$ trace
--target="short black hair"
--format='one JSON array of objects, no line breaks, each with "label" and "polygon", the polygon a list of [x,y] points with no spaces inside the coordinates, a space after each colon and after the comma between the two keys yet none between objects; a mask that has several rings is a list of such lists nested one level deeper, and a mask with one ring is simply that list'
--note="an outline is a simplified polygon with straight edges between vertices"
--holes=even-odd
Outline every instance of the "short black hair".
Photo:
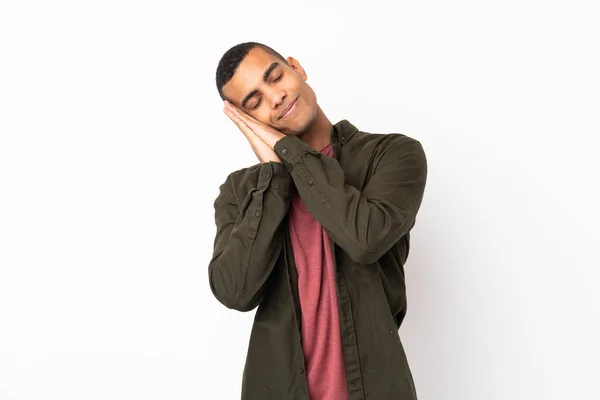
[{"label": "short black hair", "polygon": [[287,60],[279,53],[267,45],[257,42],[245,42],[236,45],[227,50],[220,59],[216,72],[216,83],[219,94],[222,100],[225,100],[222,89],[225,84],[232,78],[241,62],[245,57],[249,51],[256,47],[259,47],[287,63]]}]

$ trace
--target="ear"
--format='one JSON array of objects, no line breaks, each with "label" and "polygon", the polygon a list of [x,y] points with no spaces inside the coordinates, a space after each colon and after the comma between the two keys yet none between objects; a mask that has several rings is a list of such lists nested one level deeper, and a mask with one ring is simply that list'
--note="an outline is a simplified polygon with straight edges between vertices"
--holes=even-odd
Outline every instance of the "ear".
[{"label": "ear", "polygon": [[297,60],[292,57],[287,57],[287,62],[290,67],[301,77],[305,81],[307,80],[307,76],[305,71]]}]

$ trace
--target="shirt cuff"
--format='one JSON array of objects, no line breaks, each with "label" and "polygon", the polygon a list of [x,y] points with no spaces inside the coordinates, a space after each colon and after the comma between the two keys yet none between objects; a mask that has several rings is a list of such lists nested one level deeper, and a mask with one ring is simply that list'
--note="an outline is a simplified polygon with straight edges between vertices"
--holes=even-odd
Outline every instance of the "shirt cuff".
[{"label": "shirt cuff", "polygon": [[262,189],[271,188],[281,190],[287,192],[291,192],[295,187],[292,177],[285,166],[281,162],[270,161],[265,163],[261,163],[259,172],[258,185],[258,189]]},{"label": "shirt cuff", "polygon": [[295,135],[286,135],[275,143],[273,149],[280,158],[282,162],[290,164],[300,155],[306,152],[312,152],[318,155],[321,154]]}]

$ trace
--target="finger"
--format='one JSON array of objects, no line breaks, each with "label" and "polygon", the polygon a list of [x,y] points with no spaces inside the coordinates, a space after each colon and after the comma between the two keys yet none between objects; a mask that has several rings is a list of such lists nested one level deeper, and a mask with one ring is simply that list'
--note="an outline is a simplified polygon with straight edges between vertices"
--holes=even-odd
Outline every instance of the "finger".
[{"label": "finger", "polygon": [[238,127],[247,138],[250,139],[250,135],[255,135],[254,133],[250,128],[244,121],[240,119],[238,115],[228,109],[224,109],[224,110],[227,115]]},{"label": "finger", "polygon": [[260,124],[260,122],[236,106],[230,103],[226,103],[235,114],[250,127],[252,127],[252,125],[256,125],[255,126]]},{"label": "finger", "polygon": [[235,112],[236,111],[229,107],[224,107],[224,111],[236,124],[240,124],[241,123],[245,124],[245,123],[240,117],[239,113]]},{"label": "finger", "polygon": [[[241,122],[245,124],[252,133],[257,138],[266,143],[272,143],[268,138],[264,136],[264,131],[267,126],[261,122],[255,119],[237,107],[233,104],[225,101],[225,105],[229,110],[233,116],[237,117]],[[269,146],[272,147],[272,145]]]},{"label": "finger", "polygon": [[239,114],[237,114],[230,109],[223,109],[230,118],[238,127],[242,132],[253,147],[259,142],[264,142],[262,138],[258,135],[256,133],[248,124],[239,117]]}]

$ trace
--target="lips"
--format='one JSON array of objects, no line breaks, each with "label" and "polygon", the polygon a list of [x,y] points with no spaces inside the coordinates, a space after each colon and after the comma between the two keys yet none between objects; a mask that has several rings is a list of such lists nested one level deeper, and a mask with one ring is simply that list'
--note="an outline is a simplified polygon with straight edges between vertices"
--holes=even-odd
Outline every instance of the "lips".
[{"label": "lips", "polygon": [[294,108],[296,104],[298,99],[296,98],[290,106],[291,107],[288,107],[280,117],[280,119],[284,118],[290,115]]}]

